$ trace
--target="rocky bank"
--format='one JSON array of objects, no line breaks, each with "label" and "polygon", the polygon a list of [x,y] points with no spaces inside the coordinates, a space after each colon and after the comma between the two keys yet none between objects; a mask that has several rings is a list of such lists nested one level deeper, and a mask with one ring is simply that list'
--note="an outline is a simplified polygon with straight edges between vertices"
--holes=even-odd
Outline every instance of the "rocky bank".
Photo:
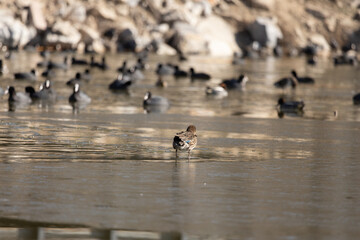
[{"label": "rocky bank", "polygon": [[110,1],[100,0],[5,0],[0,2],[0,41],[3,50],[14,48],[40,47],[55,50],[71,49],[80,52],[91,52],[102,53],[106,52],[139,51],[145,48],[158,54],[173,55],[177,53],[190,54],[208,54],[214,56],[229,56],[236,52],[245,52],[249,49],[254,49],[265,54],[273,54],[273,50],[281,49],[280,53],[292,54],[308,46],[315,46],[319,55],[328,56],[331,49],[352,44],[359,47],[360,41],[360,0],[199,0],[114,0]]}]

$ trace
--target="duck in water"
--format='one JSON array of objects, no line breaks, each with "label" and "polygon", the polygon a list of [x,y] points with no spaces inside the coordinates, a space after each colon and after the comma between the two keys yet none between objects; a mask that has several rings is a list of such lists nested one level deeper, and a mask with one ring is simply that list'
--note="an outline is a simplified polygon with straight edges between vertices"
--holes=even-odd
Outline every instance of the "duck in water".
[{"label": "duck in water", "polygon": [[173,147],[176,151],[176,158],[178,158],[178,153],[177,155],[178,150],[184,150],[188,151],[188,158],[190,161],[190,157],[191,151],[192,150],[196,147],[197,143],[196,127],[193,125],[189,125],[186,131],[182,131],[176,134],[173,140]]}]

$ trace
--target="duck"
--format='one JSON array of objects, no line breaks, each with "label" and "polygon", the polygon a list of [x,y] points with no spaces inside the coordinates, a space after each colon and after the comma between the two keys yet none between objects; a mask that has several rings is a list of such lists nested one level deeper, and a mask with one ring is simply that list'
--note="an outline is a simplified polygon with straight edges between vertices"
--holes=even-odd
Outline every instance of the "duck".
[{"label": "duck", "polygon": [[146,63],[144,63],[144,59],[139,57],[137,60],[136,67],[141,70],[145,70],[149,68],[149,65]]},{"label": "duck", "polygon": [[296,79],[298,83],[307,84],[314,84],[315,82],[315,80],[313,78],[309,77],[305,76],[307,77],[298,77],[298,76],[295,70],[292,70],[291,72],[292,76]]},{"label": "duck", "polygon": [[116,91],[117,90],[127,90],[132,83],[131,79],[127,76],[123,74],[120,73],[114,81],[109,85],[109,89],[112,90]]},{"label": "duck", "polygon": [[53,70],[54,69],[60,69],[67,70],[68,68],[68,58],[69,57],[65,56],[63,62],[64,63],[60,63],[54,62],[51,60],[48,62],[48,66],[47,67],[51,66]]},{"label": "duck", "polygon": [[55,101],[57,96],[56,91],[52,88],[52,84],[50,80],[48,79],[44,81],[44,82],[40,87],[40,91],[38,92],[41,100],[46,100]]},{"label": "duck", "polygon": [[220,86],[225,86],[227,90],[228,89],[241,89],[245,88],[246,84],[247,83],[249,79],[246,75],[242,74],[237,78],[223,80],[220,84]]},{"label": "duck", "polygon": [[155,86],[163,88],[167,87],[167,82],[163,80],[163,79],[160,75],[156,83],[155,82]]},{"label": "duck", "polygon": [[9,86],[7,90],[6,89],[5,94],[9,94],[8,102],[11,103],[26,104],[30,104],[32,101],[30,97],[27,93],[20,92],[16,92],[15,88],[13,86]]},{"label": "duck", "polygon": [[175,65],[174,68],[174,74],[173,72],[174,77],[179,78],[184,77],[188,77],[188,72],[185,71],[180,69],[179,66]]},{"label": "duck", "polygon": [[197,143],[196,127],[193,125],[189,125],[186,130],[187,131],[182,131],[175,134],[173,141],[173,147],[175,150],[175,155],[177,159],[178,157],[178,150],[184,150],[188,152],[188,160],[190,160],[191,151],[196,147]]},{"label": "duck", "polygon": [[243,54],[240,52],[234,52],[233,54],[232,65],[236,65],[243,64],[244,62],[243,58]]},{"label": "duck", "polygon": [[81,75],[81,79],[82,79],[86,81],[90,81],[92,78],[92,76],[90,72],[90,69],[85,69],[83,73]]},{"label": "duck", "polygon": [[127,71],[127,75],[130,77],[133,82],[139,81],[144,79],[145,77],[141,70],[136,67],[138,66],[134,66],[132,67]]},{"label": "duck", "polygon": [[171,65],[167,64],[165,65],[161,63],[159,63],[156,70],[156,74],[159,75],[163,76],[168,75],[173,75],[175,71],[174,67]]},{"label": "duck", "polygon": [[196,73],[194,69],[195,68],[190,68],[190,76],[191,80],[210,80],[211,76],[209,74],[203,73],[199,72],[201,73]]},{"label": "duck", "polygon": [[69,99],[69,103],[75,105],[73,104],[85,105],[90,103],[91,102],[91,98],[86,94],[80,90],[80,85],[77,83],[76,82],[73,88],[73,92],[70,96]]},{"label": "duck", "polygon": [[303,101],[288,101],[286,102],[283,97],[279,98],[277,106],[279,111],[284,112],[292,112],[303,111],[303,109],[305,105]]},{"label": "duck", "polygon": [[306,61],[308,65],[312,65],[315,66],[316,65],[318,61],[317,56],[311,56],[309,57],[308,57]]},{"label": "duck", "polygon": [[286,77],[282,78],[274,83],[274,85],[275,87],[285,89],[287,87],[296,88],[296,87],[298,83],[296,78],[290,77]]},{"label": "duck", "polygon": [[170,102],[165,97],[159,96],[153,96],[151,92],[149,91],[145,94],[143,102],[144,111],[145,109],[146,113],[162,113],[166,112],[169,108],[170,106]]},{"label": "duck", "polygon": [[128,70],[127,67],[127,62],[128,61],[124,60],[122,66],[118,68],[117,69],[118,72],[124,73]]},{"label": "duck", "polygon": [[36,81],[37,77],[36,76],[36,71],[37,70],[33,69],[29,72],[22,72],[14,73],[14,78],[20,80],[25,80]]},{"label": "duck", "polygon": [[71,64],[74,65],[88,65],[88,62],[84,59],[77,59],[74,57],[72,57],[71,60]]},{"label": "duck", "polygon": [[360,93],[357,94],[353,96],[353,101],[354,105],[359,105],[360,103]]},{"label": "duck", "polygon": [[220,98],[228,96],[228,92],[226,90],[223,86],[219,86],[211,87],[207,86],[205,91],[206,95],[211,96],[220,97]]},{"label": "duck", "polygon": [[74,78],[72,78],[66,82],[66,85],[70,86],[74,86],[76,83],[80,84],[82,77],[81,79],[81,74],[82,73],[78,72],[76,73]]},{"label": "duck", "polygon": [[51,78],[49,77],[54,77],[56,74],[54,70],[53,69],[53,65],[48,65],[47,68],[47,70],[43,72],[42,72],[41,76],[44,77]]},{"label": "duck", "polygon": [[144,98],[143,103],[144,106],[153,105],[169,105],[169,101],[164,97],[160,96],[155,96],[149,91],[145,94]]},{"label": "duck", "polygon": [[110,68],[109,67],[106,63],[106,59],[103,55],[102,60],[102,61],[98,67],[98,68],[102,70],[106,70]]}]

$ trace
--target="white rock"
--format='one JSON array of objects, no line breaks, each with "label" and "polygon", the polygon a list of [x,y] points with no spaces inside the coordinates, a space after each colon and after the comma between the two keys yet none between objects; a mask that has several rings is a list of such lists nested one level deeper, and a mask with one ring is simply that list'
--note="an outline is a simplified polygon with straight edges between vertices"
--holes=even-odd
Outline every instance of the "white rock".
[{"label": "white rock", "polygon": [[79,31],[68,21],[64,21],[59,19],[55,23],[52,28],[52,33],[47,34],[46,39],[47,42],[50,43],[65,44],[69,44],[73,46],[77,45],[81,39],[81,35]]},{"label": "white rock", "polygon": [[32,27],[28,27],[18,20],[15,20],[11,14],[6,11],[0,11],[0,40],[4,45],[12,47],[19,46],[20,48],[27,44],[30,40],[36,36],[36,29]]},{"label": "white rock", "polygon": [[197,26],[197,30],[204,38],[208,43],[209,53],[214,56],[232,56],[234,51],[235,52],[240,50],[235,40],[235,30],[221,18],[217,16],[213,15],[209,17],[202,19]]}]

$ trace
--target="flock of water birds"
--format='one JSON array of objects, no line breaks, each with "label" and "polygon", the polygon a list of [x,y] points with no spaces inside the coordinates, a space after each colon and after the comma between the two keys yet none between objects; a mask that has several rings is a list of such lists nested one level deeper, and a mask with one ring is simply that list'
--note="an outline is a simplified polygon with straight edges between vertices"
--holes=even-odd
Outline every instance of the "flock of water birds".
[{"label": "flock of water birds", "polygon": [[[74,77],[67,81],[66,85],[71,86],[73,91],[68,100],[75,112],[79,109],[84,107],[90,103],[91,99],[86,93],[81,90],[81,85],[85,82],[89,82],[92,78],[91,69],[95,68],[105,71],[109,69],[106,58],[102,57],[101,61],[97,62],[94,56],[90,56],[90,60],[65,56],[63,62],[53,62],[48,51],[43,51],[39,53],[44,59],[36,64],[38,68],[46,68],[40,75],[46,79],[40,86],[39,90],[36,90],[30,85],[38,79],[38,74],[36,69],[32,69],[28,72],[18,72],[12,73],[14,80],[28,81],[29,85],[25,87],[25,92],[16,90],[14,86],[8,86],[6,90],[0,89],[0,95],[8,94],[9,111],[14,111],[18,105],[26,105],[38,102],[55,102],[58,97],[50,79],[55,76],[58,69],[66,70],[74,65],[79,65],[87,67],[84,72],[77,72]],[[135,65],[129,66],[128,61],[124,60],[122,65],[117,70],[118,74],[115,80],[108,85],[109,90],[114,91],[127,91],[132,85],[145,78],[143,72],[149,69],[147,62],[148,52],[143,52],[137,55],[137,60]],[[158,77],[156,86],[165,87],[167,83],[162,79],[166,76],[173,76],[176,78],[189,78],[193,81],[206,81],[211,79],[211,75],[204,72],[197,72],[192,66],[188,71],[180,69],[179,65],[159,63],[155,71]],[[205,94],[215,96],[221,98],[228,96],[228,91],[236,89],[244,89],[249,79],[245,74],[240,74],[239,76],[231,79],[224,79],[217,86],[213,87],[205,86]],[[187,130],[177,133],[174,138],[173,146],[176,151],[176,158],[178,150],[187,150],[189,159],[191,150],[197,145],[196,126],[190,125]],[[288,88],[295,88],[300,84],[314,84],[316,80],[307,76],[302,77],[297,74],[295,70],[291,70],[291,75],[280,79],[274,83],[274,87],[283,89]],[[162,110],[168,108],[170,104],[168,99],[162,96],[155,96],[148,90],[143,99],[143,108],[149,112],[162,112]],[[277,103],[277,109],[280,117],[282,113],[301,113],[305,106],[304,101],[286,101],[282,96]],[[334,64],[356,64],[355,60],[350,61],[346,58],[342,56],[334,58]],[[3,60],[0,58],[0,75],[7,73],[9,72]],[[353,104],[360,104],[360,93],[353,96]],[[238,55],[234,54],[233,65],[241,62]],[[316,64],[316,58],[313,57],[309,59],[308,64]],[[187,59],[181,55],[178,61],[186,61]]]}]

